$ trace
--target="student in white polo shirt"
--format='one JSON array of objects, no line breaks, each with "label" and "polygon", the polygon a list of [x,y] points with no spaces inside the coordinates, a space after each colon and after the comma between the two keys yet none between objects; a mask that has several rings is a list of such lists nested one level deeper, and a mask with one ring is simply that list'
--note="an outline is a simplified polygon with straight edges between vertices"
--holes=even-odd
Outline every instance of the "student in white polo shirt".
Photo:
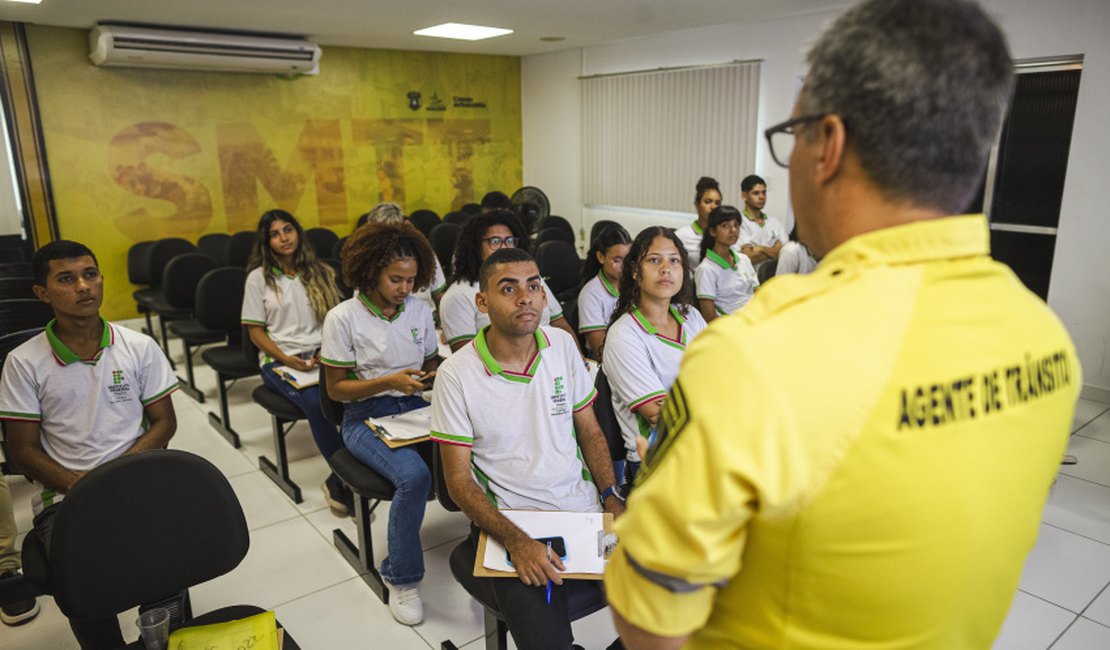
[{"label": "student in white polo shirt", "polygon": [[696,265],[699,255],[701,240],[708,223],[708,214],[722,203],[722,196],[717,180],[710,177],[701,177],[696,185],[696,192],[694,204],[698,217],[690,224],[677,229],[675,233],[684,246],[691,265]]},{"label": "student in white polo shirt", "polygon": [[[0,418],[5,420],[10,457],[42,490],[32,501],[36,517],[33,532],[49,550],[49,535],[56,503],[89,471],[119,456],[166,447],[177,427],[172,400],[166,399],[179,384],[160,347],[149,336],[110,324],[99,315],[103,297],[103,279],[94,254],[82,244],[61,239],[41,247],[32,260],[36,297],[52,306],[55,316],[44,331],[9,353],[0,376]],[[117,620],[113,617],[100,621],[70,622],[75,635],[82,646],[115,647],[123,644]]]},{"label": "student in white polo shirt", "polygon": [[423,620],[423,605],[417,588],[425,573],[419,533],[431,487],[429,468],[414,446],[391,449],[364,424],[367,418],[383,417],[427,406],[421,394],[436,371],[438,348],[431,309],[411,295],[432,279],[434,254],[425,237],[408,222],[390,224],[369,224],[356,231],[343,247],[343,273],[347,285],[358,289],[355,296],[329,311],[324,323],[321,357],[330,396],[347,404],[340,433],[349,452],[395,485],[389,514],[388,554],[379,570],[390,591],[389,608],[397,622],[414,626]]},{"label": "student in white polo shirt", "polygon": [[[540,325],[545,296],[537,266],[526,251],[510,248],[496,252],[482,265],[477,305],[492,321],[468,344],[448,358],[441,367],[433,400],[432,437],[440,446],[449,494],[477,527],[472,527],[471,544],[476,544],[478,527],[506,546],[520,579],[485,579],[519,649],[570,649],[572,641],[568,589],[597,589],[597,584],[562,580],[558,572],[564,568],[558,557],[548,558],[548,547],[530,538],[499,512],[503,509],[590,512],[605,510],[617,516],[623,512],[623,502],[616,491],[607,447],[591,407],[596,393],[572,338],[560,329]],[[549,604],[545,596],[548,579],[554,583]]]},{"label": "student in white polo shirt", "polygon": [[[480,266],[494,251],[504,248],[526,248],[526,232],[518,217],[510,210],[494,209],[469,218],[461,229],[454,251],[451,283],[440,302],[440,322],[446,341],[454,352],[475,337],[478,332],[489,323],[489,317],[475,306],[475,297],[479,290],[478,279]],[[548,305],[544,307],[541,317],[542,324],[550,324],[574,335],[549,287],[541,281],[548,298]]]},{"label": "student in white polo shirt", "polygon": [[578,331],[585,337],[589,356],[594,359],[601,360],[608,325],[619,295],[618,289],[624,260],[631,245],[631,237],[623,227],[616,225],[603,228],[593,242],[584,262],[582,272],[582,283],[578,298]]},{"label": "student in white polo shirt", "polygon": [[685,256],[680,252],[681,243],[671,229],[655,226],[643,230],[632,244],[621,279],[621,295],[609,330],[602,367],[610,383],[613,407],[619,421],[626,448],[624,480],[630,487],[641,462],[636,447],[637,436],[647,437],[659,418],[666,395],[677,374],[683,354],[694,337],[706,327],[706,323],[694,305],[694,281]]},{"label": "student in white polo shirt", "polygon": [[766,182],[760,177],[753,174],[744,178],[741,183],[741,197],[744,203],[740,240],[740,252],[748,256],[752,263],[757,269],[765,263],[777,260],[782,247],[788,240],[787,234],[781,222],[763,212],[767,198]]},{"label": "student in white polo shirt", "polygon": [[[318,258],[311,245],[306,245],[302,226],[291,213],[275,209],[264,213],[260,219],[248,268],[240,319],[260,354],[261,375],[264,385],[284,396],[301,410],[309,424],[314,440],[324,458],[329,459],[342,444],[337,427],[328,421],[321,412],[318,386],[297,389],[277,375],[275,368],[285,366],[304,371],[315,369],[325,313],[341,301],[333,269]],[[344,515],[353,512],[353,495],[334,474],[330,474],[322,486],[325,497],[331,507]]]},{"label": "student in white polo shirt", "polygon": [[699,310],[706,322],[710,322],[718,316],[732,313],[745,305],[752,297],[759,284],[755,269],[747,256],[736,252],[734,247],[739,237],[742,218],[739,210],[732,206],[725,205],[717,208],[710,214],[709,221],[701,246],[701,262],[697,265],[695,273],[696,294]]}]

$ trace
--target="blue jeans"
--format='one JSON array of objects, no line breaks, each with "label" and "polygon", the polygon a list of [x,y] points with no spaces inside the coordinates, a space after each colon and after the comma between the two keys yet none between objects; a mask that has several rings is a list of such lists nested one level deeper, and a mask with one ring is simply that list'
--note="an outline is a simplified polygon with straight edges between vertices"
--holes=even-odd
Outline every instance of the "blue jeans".
[{"label": "blue jeans", "polygon": [[391,449],[371,432],[363,421],[368,418],[387,416],[427,406],[428,402],[417,396],[400,397],[383,396],[347,403],[341,431],[344,443],[350,453],[395,485],[395,493],[391,503],[387,533],[388,554],[380,568],[381,576],[393,586],[410,586],[420,582],[424,575],[423,552],[419,534],[432,484],[430,471],[428,465],[413,446]]},{"label": "blue jeans", "polygon": [[316,445],[325,459],[329,459],[343,444],[336,426],[331,423],[322,415],[318,385],[298,390],[278,376],[273,368],[282,364],[276,362],[262,366],[261,374],[264,385],[281,394],[299,407],[307,419]]}]

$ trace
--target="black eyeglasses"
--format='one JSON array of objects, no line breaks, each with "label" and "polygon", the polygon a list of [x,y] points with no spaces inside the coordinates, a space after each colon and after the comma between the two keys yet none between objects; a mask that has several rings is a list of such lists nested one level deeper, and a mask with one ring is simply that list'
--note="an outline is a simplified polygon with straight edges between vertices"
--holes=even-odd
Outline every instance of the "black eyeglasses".
[{"label": "black eyeglasses", "polygon": [[829,112],[798,117],[784,122],[766,129],[764,133],[769,145],[772,157],[777,164],[784,168],[788,168],[794,144],[795,127],[799,125],[819,121],[829,115]]},{"label": "black eyeglasses", "polygon": [[512,236],[504,238],[497,236],[482,239],[492,250],[497,250],[505,247],[512,248],[517,248],[522,240],[518,237]]}]

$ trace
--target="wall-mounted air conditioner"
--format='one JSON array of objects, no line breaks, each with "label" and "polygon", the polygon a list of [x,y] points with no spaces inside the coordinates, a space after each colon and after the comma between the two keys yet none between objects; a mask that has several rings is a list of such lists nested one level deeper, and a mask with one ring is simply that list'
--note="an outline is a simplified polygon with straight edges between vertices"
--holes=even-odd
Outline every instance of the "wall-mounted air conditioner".
[{"label": "wall-mounted air conditioner", "polygon": [[111,25],[98,25],[90,31],[90,59],[94,65],[276,74],[287,73],[317,74],[321,50],[317,45],[303,39],[243,34],[216,33],[137,26]]}]

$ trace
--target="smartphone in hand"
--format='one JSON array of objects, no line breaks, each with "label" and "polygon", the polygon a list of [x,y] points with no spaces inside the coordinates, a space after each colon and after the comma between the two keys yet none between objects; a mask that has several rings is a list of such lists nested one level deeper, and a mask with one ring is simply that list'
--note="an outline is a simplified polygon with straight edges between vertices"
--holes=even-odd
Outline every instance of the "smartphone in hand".
[{"label": "smartphone in hand", "polygon": [[[564,537],[560,536],[545,537],[537,538],[535,540],[545,545],[550,544],[552,555],[558,557],[561,561],[565,562],[567,558],[567,554]],[[506,558],[509,565],[512,566],[511,554],[506,548]]]}]

